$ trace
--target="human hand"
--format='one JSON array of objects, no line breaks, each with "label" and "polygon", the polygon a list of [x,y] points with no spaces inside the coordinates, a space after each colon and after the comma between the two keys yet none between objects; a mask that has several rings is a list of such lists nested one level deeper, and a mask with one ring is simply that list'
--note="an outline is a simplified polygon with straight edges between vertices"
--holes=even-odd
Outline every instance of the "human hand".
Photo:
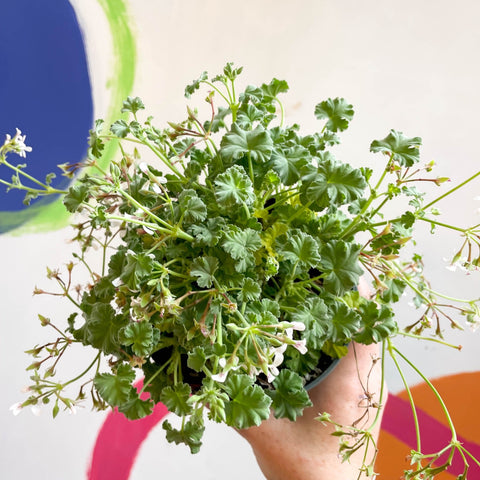
[{"label": "human hand", "polygon": [[[342,462],[339,452],[339,438],[331,435],[334,430],[332,424],[324,424],[315,419],[323,412],[328,412],[333,422],[346,426],[354,424],[357,420],[362,419],[358,426],[369,427],[376,415],[376,407],[366,414],[366,406],[379,401],[382,377],[379,361],[379,346],[375,344],[366,346],[352,343],[347,354],[324,380],[309,392],[313,406],[305,409],[303,415],[294,422],[284,418],[277,419],[271,414],[270,418],[258,426],[237,431],[250,443],[258,463],[267,480],[353,480],[359,478],[359,470],[364,461],[368,465],[375,451],[368,452],[365,460],[365,449],[361,448],[351,456],[348,462]],[[371,432],[374,439],[378,438],[381,421],[377,421]],[[386,398],[386,388],[383,397]]]}]

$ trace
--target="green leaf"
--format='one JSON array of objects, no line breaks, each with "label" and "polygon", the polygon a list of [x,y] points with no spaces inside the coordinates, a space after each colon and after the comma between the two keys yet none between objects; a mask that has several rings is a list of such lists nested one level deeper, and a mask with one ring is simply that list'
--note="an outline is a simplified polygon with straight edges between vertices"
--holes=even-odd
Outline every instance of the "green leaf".
[{"label": "green leaf", "polygon": [[217,112],[214,117],[212,122],[205,122],[205,128],[207,131],[210,130],[213,132],[218,132],[222,128],[226,128],[225,119],[227,115],[231,114],[230,108],[219,107]]},{"label": "green leaf", "polygon": [[259,298],[261,293],[261,288],[259,284],[251,278],[245,277],[242,282],[240,293],[238,295],[239,300],[243,302],[251,301],[255,300]]},{"label": "green leaf", "polygon": [[262,126],[258,126],[252,131],[244,131],[238,124],[233,123],[230,132],[225,134],[221,141],[221,148],[220,150],[222,157],[231,162],[239,159],[246,155],[250,156],[252,161],[264,163],[270,158],[273,148],[273,143],[269,135]]},{"label": "green leaf", "polygon": [[257,232],[249,228],[241,230],[240,228],[232,225],[228,229],[224,234],[224,238],[222,242],[223,248],[236,260],[243,259],[255,253],[262,246],[260,236]]},{"label": "green leaf", "polygon": [[154,405],[151,399],[143,400],[139,397],[135,390],[132,388],[131,395],[134,397],[129,400],[118,407],[119,412],[123,413],[129,420],[135,420],[146,417],[152,413]]},{"label": "green leaf", "polygon": [[199,78],[195,80],[190,84],[185,87],[185,96],[186,98],[190,98],[193,93],[200,88],[201,83],[205,82],[208,78],[208,74],[205,70],[200,76]]},{"label": "green leaf", "polygon": [[273,170],[277,173],[284,184],[288,186],[297,182],[300,178],[303,167],[308,163],[309,155],[307,150],[300,146],[295,146],[284,150],[275,150],[271,159],[271,163]]},{"label": "green leaf", "polygon": [[308,350],[312,349],[319,350],[323,345],[327,337],[327,331],[320,320],[327,316],[328,310],[324,301],[321,298],[315,297],[308,299],[305,305],[300,305],[298,309],[290,314],[292,321],[298,321],[304,323],[306,328],[302,333],[302,338],[306,339]]},{"label": "green leaf", "polygon": [[144,253],[129,253],[126,256],[126,262],[123,266],[123,269],[120,278],[129,288],[133,290],[137,289],[140,281],[144,278],[148,277],[152,270],[153,266],[153,260],[151,256]]},{"label": "green leaf", "polygon": [[118,353],[120,348],[120,343],[121,331],[129,320],[122,315],[117,315],[110,304],[102,303],[95,303],[92,308],[89,314],[84,313],[86,320],[85,326],[80,329],[84,333],[83,342],[99,350],[108,355]]},{"label": "green leaf", "polygon": [[319,164],[318,169],[309,172],[303,178],[303,183],[301,189],[301,200],[304,205],[308,205],[315,210],[321,210],[333,205],[341,205],[350,203],[361,197],[367,185],[361,170],[355,169],[348,165],[329,159]]},{"label": "green leaf", "polygon": [[89,192],[89,187],[84,184],[77,184],[79,183],[73,185],[69,188],[68,192],[63,198],[63,203],[68,211],[72,213],[76,212],[80,205],[88,198]]},{"label": "green leaf", "polygon": [[136,114],[136,112],[140,110],[145,109],[145,107],[142,101],[139,97],[136,97],[128,96],[126,100],[123,103],[123,107],[121,110],[122,113],[129,112],[133,113],[131,114]]},{"label": "green leaf", "polygon": [[381,276],[380,278],[387,288],[382,292],[381,297],[382,301],[388,304],[390,303],[394,303],[399,301],[406,287],[406,283],[403,280],[395,278],[391,279]]},{"label": "green leaf", "polygon": [[250,205],[254,202],[255,196],[252,183],[242,167],[235,165],[226,170],[225,172],[217,176],[214,182],[215,186],[215,196],[219,204],[226,207],[231,207],[235,205],[240,205],[244,203]]},{"label": "green leaf", "polygon": [[190,414],[193,408],[188,404],[188,400],[191,394],[191,388],[188,384],[182,383],[183,384],[178,384],[171,387],[169,386],[164,388],[160,396],[160,401],[165,404],[169,411],[178,415],[182,416]]},{"label": "green leaf", "polygon": [[298,416],[302,415],[304,408],[312,406],[310,399],[304,388],[302,379],[298,374],[287,369],[282,369],[279,374],[273,382],[275,390],[267,390],[266,392],[272,399],[272,407],[275,413],[275,418],[287,418],[294,422]]},{"label": "green leaf", "polygon": [[316,105],[315,110],[315,115],[317,119],[328,119],[325,128],[332,132],[343,131],[347,129],[350,121],[352,120],[354,113],[353,106],[349,104],[342,98],[336,98],[332,99],[330,98]]},{"label": "green leaf", "polygon": [[183,443],[190,447],[191,454],[198,453],[202,444],[201,440],[205,428],[202,423],[191,418],[191,419],[184,424],[180,429],[173,428],[169,421],[165,420],[162,425],[162,427],[166,432],[167,441],[177,443],[175,444]]},{"label": "green leaf", "polygon": [[237,113],[236,124],[240,127],[245,130],[251,130],[253,123],[257,121],[261,121],[264,117],[265,113],[251,104],[243,104],[240,108]]},{"label": "green leaf", "polygon": [[130,128],[128,124],[123,120],[117,120],[111,125],[110,130],[113,134],[114,135],[120,138],[125,138],[128,134],[130,132]]},{"label": "green leaf", "polygon": [[365,302],[360,307],[362,329],[356,333],[353,338],[355,341],[367,345],[373,343],[378,343],[394,333],[397,329],[397,325],[392,311],[387,305],[381,305],[377,308],[376,302]]},{"label": "green leaf", "polygon": [[241,429],[256,425],[257,426],[269,417],[270,411],[271,399],[266,395],[261,387],[252,383],[254,381],[247,375],[230,375],[225,383],[223,387],[231,399],[225,406],[227,424]]},{"label": "green leaf", "polygon": [[343,295],[345,292],[358,285],[359,278],[363,273],[359,263],[359,256],[361,249],[360,245],[347,243],[340,240],[332,240],[323,246],[321,253],[320,269],[324,274],[324,286],[327,291],[335,295]]},{"label": "green leaf", "polygon": [[206,356],[205,352],[203,348],[199,346],[196,346],[193,351],[188,353],[187,366],[193,370],[197,372],[201,372],[206,362]]},{"label": "green leaf", "polygon": [[380,152],[385,154],[391,156],[394,161],[405,167],[410,167],[419,161],[419,148],[422,142],[421,137],[406,138],[402,132],[391,130],[389,134],[382,140],[375,140],[371,143],[370,150],[375,153]]},{"label": "green leaf", "polygon": [[251,102],[254,104],[257,104],[262,102],[264,94],[261,88],[250,85],[248,85],[242,94],[240,94],[239,98],[240,102],[244,103]]},{"label": "green leaf", "polygon": [[198,197],[196,192],[192,189],[185,190],[179,195],[178,200],[181,210],[184,216],[184,220],[187,222],[200,222],[206,219],[207,215],[207,209],[205,203]]},{"label": "green leaf", "polygon": [[154,346],[154,338],[158,339],[159,330],[155,329],[158,335],[154,335],[154,328],[149,322],[145,321],[139,322],[131,322],[121,331],[121,342],[127,346],[131,345],[134,354],[141,357],[150,354]]},{"label": "green leaf", "polygon": [[101,397],[111,406],[118,406],[128,401],[130,397],[133,388],[131,384],[135,379],[135,374],[133,368],[127,364],[121,364],[116,370],[115,374],[105,373],[96,375],[94,379],[94,385]]},{"label": "green leaf", "polygon": [[288,83],[284,80],[280,80],[275,78],[273,78],[269,84],[262,84],[261,88],[264,94],[273,98],[277,97],[279,93],[286,93],[289,89]]},{"label": "green leaf", "polygon": [[300,230],[298,233],[291,235],[281,252],[284,258],[294,263],[300,263],[314,268],[320,261],[319,248],[318,244],[313,237]]},{"label": "green leaf", "polygon": [[208,218],[205,223],[199,224],[194,224],[189,228],[189,232],[195,237],[194,241],[195,245],[204,246],[215,246],[223,235],[223,231],[226,224],[225,219],[221,217],[215,217],[213,218]]},{"label": "green leaf", "polygon": [[228,396],[227,394],[216,389],[209,389],[205,394],[205,402],[209,407],[208,418],[218,423],[222,422],[225,423],[226,421],[225,407],[225,403],[228,402]]},{"label": "green leaf", "polygon": [[348,344],[360,328],[361,316],[352,309],[348,308],[344,303],[336,302],[330,305],[329,314],[331,315],[320,320],[323,324],[328,333],[328,337],[333,343],[340,344]]},{"label": "green leaf", "polygon": [[218,267],[218,258],[209,256],[203,256],[195,259],[192,263],[190,273],[191,276],[196,277],[197,284],[202,288],[210,288],[212,284],[215,279],[214,274]]},{"label": "green leaf", "polygon": [[232,62],[228,62],[225,66],[223,70],[224,75],[230,80],[233,82],[241,73],[243,71],[243,67],[233,68],[234,63]]},{"label": "green leaf", "polygon": [[104,141],[100,138],[102,128],[105,121],[99,119],[95,121],[94,129],[89,130],[89,154],[96,158],[100,158],[105,147]]}]

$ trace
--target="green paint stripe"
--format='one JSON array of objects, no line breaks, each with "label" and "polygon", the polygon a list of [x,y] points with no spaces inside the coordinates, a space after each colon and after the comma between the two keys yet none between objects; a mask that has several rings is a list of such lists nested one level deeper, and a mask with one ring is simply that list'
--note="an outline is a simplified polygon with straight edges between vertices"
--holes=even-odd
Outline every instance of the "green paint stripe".
[{"label": "green paint stripe", "polygon": [[[107,126],[120,117],[121,104],[132,91],[135,77],[136,55],[136,48],[135,39],[129,26],[129,18],[126,6],[123,0],[97,0],[104,11],[109,24],[113,47],[113,65],[111,77],[108,81],[107,86],[110,91],[110,103],[105,119]],[[30,232],[50,231],[62,228],[68,225],[71,214],[64,208],[61,198],[45,206],[33,206],[19,212],[2,212],[0,218],[0,226],[22,226],[8,233],[19,235]],[[104,151],[101,161],[101,166],[105,167],[112,160],[119,146],[114,142],[109,142]],[[26,219],[27,222],[21,225]]]}]

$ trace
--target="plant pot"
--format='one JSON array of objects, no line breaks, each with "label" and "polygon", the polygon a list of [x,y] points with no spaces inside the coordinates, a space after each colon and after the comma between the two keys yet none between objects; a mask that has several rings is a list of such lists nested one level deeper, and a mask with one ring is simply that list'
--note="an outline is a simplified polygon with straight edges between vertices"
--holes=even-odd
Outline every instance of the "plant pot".
[{"label": "plant pot", "polygon": [[[307,391],[313,388],[322,382],[335,368],[338,364],[340,359],[331,357],[325,354],[320,357],[318,367],[305,378],[305,388]],[[201,372],[197,372],[187,366],[187,359],[186,355],[182,355],[182,376],[185,383],[189,384],[192,390],[192,393],[196,393],[202,386],[202,381],[205,376],[205,374]],[[152,357],[157,365],[163,364],[171,355],[171,348],[165,348],[153,354]],[[272,388],[271,385],[262,374],[262,375],[258,377],[257,384],[266,389]]]},{"label": "plant pot", "polygon": [[[333,358],[325,356],[325,360],[321,359],[323,362],[320,372],[316,375],[312,374],[312,378],[308,379],[305,385],[305,388],[307,391],[312,389],[318,385],[335,369],[338,364],[340,360],[339,358]],[[318,368],[320,369],[320,365]]]}]

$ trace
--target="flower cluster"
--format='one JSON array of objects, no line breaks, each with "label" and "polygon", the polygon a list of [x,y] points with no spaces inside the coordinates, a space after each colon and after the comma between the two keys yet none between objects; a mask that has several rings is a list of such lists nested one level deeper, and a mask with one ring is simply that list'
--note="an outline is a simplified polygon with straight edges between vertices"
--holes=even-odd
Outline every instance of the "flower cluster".
[{"label": "flower cluster", "polygon": [[6,136],[6,140],[1,148],[4,154],[9,152],[13,152],[24,158],[26,157],[26,153],[32,151],[32,147],[26,145],[25,143],[26,135],[22,135],[22,132],[16,127],[16,133],[12,138],[8,133]]}]

